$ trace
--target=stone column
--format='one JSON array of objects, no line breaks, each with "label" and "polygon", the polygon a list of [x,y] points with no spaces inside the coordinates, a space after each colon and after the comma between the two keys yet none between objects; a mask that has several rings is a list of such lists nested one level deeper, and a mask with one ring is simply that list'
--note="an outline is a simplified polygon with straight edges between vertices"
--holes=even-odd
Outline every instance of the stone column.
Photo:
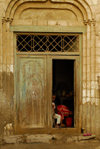
[{"label": "stone column", "polygon": [[4,18],[3,17],[2,23],[3,33],[2,31],[3,37],[3,57],[2,55],[3,59],[3,73],[2,71],[3,77],[3,90],[6,95],[7,99],[10,100],[11,100],[11,99],[13,95],[13,89],[14,91],[13,84],[14,84],[13,79],[13,57],[14,59],[13,48],[12,44],[13,42],[12,35],[13,35],[10,31],[10,25],[12,21],[12,19],[6,18],[8,19]]},{"label": "stone column", "polygon": [[87,29],[86,34],[83,35],[83,119],[82,117],[83,121],[82,127],[86,129],[84,130],[87,132],[93,132],[94,134],[95,130],[95,104],[92,103],[95,103],[95,90],[94,92],[96,83],[95,80],[95,66],[96,68],[95,61],[95,38],[94,33],[95,35],[94,30],[94,21],[92,20],[88,20],[83,22],[85,23]]}]

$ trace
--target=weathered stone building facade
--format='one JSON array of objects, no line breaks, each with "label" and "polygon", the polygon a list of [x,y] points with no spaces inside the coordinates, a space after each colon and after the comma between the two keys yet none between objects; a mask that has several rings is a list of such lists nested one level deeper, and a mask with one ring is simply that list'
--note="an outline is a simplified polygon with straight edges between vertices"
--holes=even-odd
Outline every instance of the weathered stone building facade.
[{"label": "weathered stone building facade", "polygon": [[[100,9],[100,4],[99,0],[0,0],[0,100],[3,101],[4,100],[13,104],[15,111],[15,126],[18,131],[18,128],[25,129],[33,128],[38,131],[37,128],[41,128],[41,132],[48,132],[48,130],[54,131],[51,127],[51,111],[52,83],[52,61],[55,59],[59,59],[70,60],[74,61],[74,77],[75,75],[74,84],[74,113],[74,124],[75,122],[74,128],[68,128],[64,129],[64,131],[73,133],[78,132],[84,127],[86,133],[87,132],[96,133],[94,134],[100,135],[100,70],[100,54],[99,50],[100,46]],[[58,40],[58,35],[60,39],[65,36],[69,39],[69,46],[72,50],[74,41],[70,36],[75,37],[78,35],[78,42],[79,50],[71,51],[66,51],[62,52],[58,50],[57,52],[48,52],[28,51],[25,45],[29,46],[33,48],[30,44],[30,40],[27,41],[26,38],[31,38],[34,43],[33,37],[40,40],[36,40],[37,44],[41,42],[43,43],[37,46],[43,47],[46,43],[44,38],[51,35],[52,39],[54,34],[57,38],[56,42],[56,46],[53,44],[53,48],[59,49],[60,40]],[[28,107],[28,103],[26,103],[25,96],[29,95],[24,88],[25,86],[23,84],[26,80],[27,87],[26,87],[29,91],[29,93],[34,86],[34,95],[30,97],[35,99],[31,107],[32,108]],[[24,45],[25,51],[18,50],[18,46],[23,50],[23,42],[25,42]],[[44,36],[40,39],[40,35]],[[30,75],[24,71],[28,71]],[[39,117],[37,122],[36,118]],[[35,68],[30,71],[33,67]],[[38,74],[39,76],[37,80]],[[38,112],[36,112],[38,108]],[[24,97],[23,92],[25,95]]]}]

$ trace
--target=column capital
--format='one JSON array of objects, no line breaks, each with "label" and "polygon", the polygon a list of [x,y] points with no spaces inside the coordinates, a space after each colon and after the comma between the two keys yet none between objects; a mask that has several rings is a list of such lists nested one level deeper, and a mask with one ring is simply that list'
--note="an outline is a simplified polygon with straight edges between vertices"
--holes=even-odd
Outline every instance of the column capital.
[{"label": "column capital", "polygon": [[2,24],[5,23],[10,23],[11,24],[13,20],[13,18],[7,18],[3,17],[2,20]]},{"label": "column capital", "polygon": [[91,25],[95,26],[96,22],[95,19],[90,20],[90,19],[82,21],[84,22],[84,25]]}]

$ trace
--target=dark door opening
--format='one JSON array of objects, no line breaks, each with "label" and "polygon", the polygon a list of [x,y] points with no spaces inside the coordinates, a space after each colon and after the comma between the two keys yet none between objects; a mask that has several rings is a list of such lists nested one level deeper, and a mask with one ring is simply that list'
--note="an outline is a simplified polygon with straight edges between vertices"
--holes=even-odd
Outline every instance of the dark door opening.
[{"label": "dark door opening", "polygon": [[74,127],[74,60],[66,60],[58,59],[54,59],[52,63],[53,67],[52,81],[52,95],[56,97],[55,98],[52,102],[55,104],[55,108],[54,111],[56,115],[57,113],[59,117],[60,114],[60,119],[60,123],[56,123],[59,122],[57,119],[57,117],[54,117],[53,122],[53,127],[67,128],[68,127]]}]

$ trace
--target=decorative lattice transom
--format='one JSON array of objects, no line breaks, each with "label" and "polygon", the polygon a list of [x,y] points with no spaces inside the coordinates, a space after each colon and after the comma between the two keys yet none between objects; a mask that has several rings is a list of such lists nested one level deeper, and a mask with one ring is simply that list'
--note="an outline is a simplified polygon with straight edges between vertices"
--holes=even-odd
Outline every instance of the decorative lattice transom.
[{"label": "decorative lattice transom", "polygon": [[40,34],[42,35],[36,34],[17,34],[17,51],[24,52],[48,52],[46,51],[53,52],[78,52],[79,50],[79,35],[77,34],[71,35],[73,34],[69,34],[65,35],[67,34],[62,35],[60,34],[56,35],[50,34],[51,35],[47,34]]}]

